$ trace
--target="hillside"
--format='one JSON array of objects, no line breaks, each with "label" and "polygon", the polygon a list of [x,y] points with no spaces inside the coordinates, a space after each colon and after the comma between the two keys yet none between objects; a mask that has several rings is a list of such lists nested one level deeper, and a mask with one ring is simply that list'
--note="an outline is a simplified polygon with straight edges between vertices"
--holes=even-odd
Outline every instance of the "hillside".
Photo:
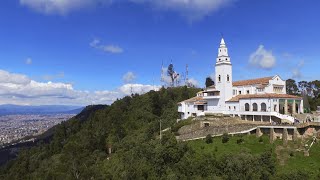
[{"label": "hillside", "polygon": [[[74,118],[53,128],[53,139],[48,143],[39,143],[35,147],[21,151],[17,159],[9,163],[0,169],[0,179],[292,179],[299,178],[306,179],[306,177],[315,178],[319,176],[314,169],[309,177],[307,170],[298,172],[297,168],[281,172],[276,158],[274,146],[267,144],[259,144],[258,140],[244,139],[243,148],[237,148],[233,151],[229,150],[238,145],[232,137],[228,143],[217,143],[220,138],[215,138],[212,144],[207,144],[203,141],[177,142],[173,133],[169,132],[165,133],[160,141],[159,136],[159,120],[161,119],[163,129],[172,126],[176,127],[177,111],[177,103],[194,95],[199,89],[180,87],[176,88],[162,89],[157,92],[152,91],[143,95],[134,95],[125,97],[109,106],[97,108],[93,106]],[[299,158],[294,164],[299,164]],[[258,150],[250,149],[257,147]]]}]

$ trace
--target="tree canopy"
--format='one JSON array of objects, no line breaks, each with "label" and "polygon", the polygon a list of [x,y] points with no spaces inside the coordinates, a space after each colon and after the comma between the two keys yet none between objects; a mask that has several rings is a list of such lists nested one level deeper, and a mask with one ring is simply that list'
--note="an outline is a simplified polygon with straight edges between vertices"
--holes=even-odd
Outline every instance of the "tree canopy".
[{"label": "tree canopy", "polygon": [[206,87],[207,87],[211,86],[215,84],[211,77],[207,77],[205,83]]}]

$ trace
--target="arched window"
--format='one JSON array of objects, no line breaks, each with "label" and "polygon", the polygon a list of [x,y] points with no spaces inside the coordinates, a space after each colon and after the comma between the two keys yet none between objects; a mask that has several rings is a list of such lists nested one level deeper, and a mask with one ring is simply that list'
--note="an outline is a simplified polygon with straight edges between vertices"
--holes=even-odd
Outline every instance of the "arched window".
[{"label": "arched window", "polygon": [[227,80],[228,82],[230,78],[228,74],[227,76]]},{"label": "arched window", "polygon": [[258,111],[258,108],[257,103],[253,103],[252,107],[253,105],[253,111]]},{"label": "arched window", "polygon": [[266,104],[265,103],[261,103],[261,110],[262,112],[266,112]]},{"label": "arched window", "polygon": [[245,105],[245,111],[250,111],[250,106],[247,102]]},{"label": "arched window", "polygon": [[221,82],[221,75],[218,76],[218,81]]}]

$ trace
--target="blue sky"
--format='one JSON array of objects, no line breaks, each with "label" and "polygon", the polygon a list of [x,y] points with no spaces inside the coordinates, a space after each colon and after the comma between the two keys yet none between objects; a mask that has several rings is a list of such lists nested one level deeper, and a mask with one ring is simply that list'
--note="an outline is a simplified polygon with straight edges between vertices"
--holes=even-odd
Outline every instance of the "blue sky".
[{"label": "blue sky", "polygon": [[218,47],[222,33],[227,44],[233,65],[233,79],[238,80],[279,74],[283,79],[294,78],[298,81],[319,79],[319,63],[320,21],[317,20],[320,15],[319,8],[320,2],[316,1],[288,0],[263,0],[259,1],[239,0],[124,0],[117,1],[105,0],[71,0],[67,1],[51,0],[2,0],[0,8],[0,87],[0,100],[2,104],[8,103],[21,104],[73,104],[110,103],[117,98],[130,93],[132,86],[135,92],[147,91],[156,88],[160,85],[160,71],[162,60],[166,67],[172,61],[177,72],[183,73],[187,63],[189,67],[189,77],[200,87],[204,86],[205,77],[214,74],[214,65]]}]

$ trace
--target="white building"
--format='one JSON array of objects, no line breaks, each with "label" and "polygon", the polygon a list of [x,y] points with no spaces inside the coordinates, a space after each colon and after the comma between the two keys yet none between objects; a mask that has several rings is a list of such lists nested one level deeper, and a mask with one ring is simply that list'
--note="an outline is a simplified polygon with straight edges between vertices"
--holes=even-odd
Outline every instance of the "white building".
[{"label": "white building", "polygon": [[196,97],[183,101],[178,104],[178,112],[180,113],[181,119],[186,119],[190,117],[202,116],[206,114],[220,114],[238,116],[243,119],[257,121],[279,122],[284,121],[294,122],[294,114],[303,113],[303,101],[301,97],[286,94],[286,82],[277,75],[255,79],[237,81],[233,82],[232,65],[224,39],[222,37],[218,53],[218,57],[216,58],[215,71],[215,86],[208,87],[203,91],[197,93]]}]

